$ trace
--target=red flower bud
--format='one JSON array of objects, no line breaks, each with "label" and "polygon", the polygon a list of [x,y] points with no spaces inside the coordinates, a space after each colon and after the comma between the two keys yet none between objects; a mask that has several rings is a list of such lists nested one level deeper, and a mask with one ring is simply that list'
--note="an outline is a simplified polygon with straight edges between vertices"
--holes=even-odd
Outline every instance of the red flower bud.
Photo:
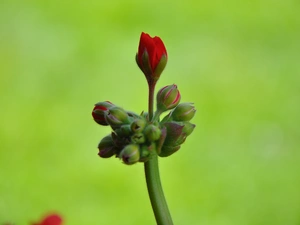
[{"label": "red flower bud", "polygon": [[138,49],[138,52],[136,56],[136,61],[139,67],[145,75],[147,79],[148,83],[156,83],[165,67],[167,62],[167,52],[165,47],[164,44],[160,38],[156,36],[152,38],[149,34],[142,32],[140,37],[140,41]]},{"label": "red flower bud", "polygon": [[169,85],[164,87],[158,91],[157,96],[157,110],[161,112],[172,109],[178,105],[180,101],[181,97],[179,90],[177,89],[177,85],[173,84],[174,85]]},{"label": "red flower bud", "polygon": [[104,101],[106,102],[100,102],[96,104],[92,112],[92,115],[95,121],[96,122],[101,125],[105,125],[104,126],[108,125],[105,118],[105,114],[108,113],[109,109],[115,105],[108,101]]},{"label": "red flower bud", "polygon": [[36,223],[31,224],[33,225],[61,225],[63,222],[62,218],[59,215],[55,214],[51,214],[46,216],[40,221],[42,222]]}]

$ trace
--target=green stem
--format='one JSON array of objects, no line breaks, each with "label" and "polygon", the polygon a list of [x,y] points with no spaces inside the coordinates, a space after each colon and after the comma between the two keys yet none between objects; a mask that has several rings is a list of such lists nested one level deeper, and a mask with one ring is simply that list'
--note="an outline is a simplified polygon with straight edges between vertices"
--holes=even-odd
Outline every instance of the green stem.
[{"label": "green stem", "polygon": [[145,163],[145,172],[148,191],[152,206],[153,211],[156,219],[157,225],[171,225],[173,224],[171,216],[164,195],[160,179],[158,163],[158,158],[157,154],[153,154],[153,156],[146,162]]},{"label": "green stem", "polygon": [[154,97],[155,83],[149,82],[148,85],[149,92],[148,97],[148,112],[149,120],[150,122],[153,116]]},{"label": "green stem", "polygon": [[[172,220],[167,204],[163,191],[160,179],[158,161],[158,154],[154,151],[151,158],[146,162],[144,164],[145,174],[148,191],[153,211],[156,219],[157,225],[171,225],[173,224]],[[154,94],[155,84],[151,85],[149,82],[149,100],[148,104],[149,120],[150,122],[152,120],[153,114]]]}]

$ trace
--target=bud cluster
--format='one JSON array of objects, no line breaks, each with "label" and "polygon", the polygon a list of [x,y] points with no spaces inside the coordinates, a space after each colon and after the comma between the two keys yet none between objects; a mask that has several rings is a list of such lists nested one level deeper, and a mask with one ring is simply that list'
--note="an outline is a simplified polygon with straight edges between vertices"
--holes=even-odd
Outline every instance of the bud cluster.
[{"label": "bud cluster", "polygon": [[[147,112],[139,115],[119,107],[108,101],[96,103],[92,113],[95,122],[104,126],[109,126],[113,129],[111,133],[103,138],[98,145],[99,152],[98,155],[103,158],[107,158],[115,156],[121,159],[125,164],[130,165],[139,162],[144,162],[148,160],[155,151],[159,156],[164,157],[168,156],[179,150],[180,146],[185,141],[187,136],[191,134],[195,126],[189,122],[193,117],[196,111],[192,103],[183,103],[179,104],[181,97],[176,85],[169,85],[159,90],[157,94],[157,110],[152,120],[149,120]],[[161,113],[170,110],[169,114],[159,122]]]}]

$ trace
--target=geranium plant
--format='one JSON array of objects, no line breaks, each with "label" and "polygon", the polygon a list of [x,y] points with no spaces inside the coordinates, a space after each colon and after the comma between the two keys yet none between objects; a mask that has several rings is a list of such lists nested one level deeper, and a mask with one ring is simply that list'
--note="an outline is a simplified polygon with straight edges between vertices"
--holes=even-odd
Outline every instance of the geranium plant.
[{"label": "geranium plant", "polygon": [[[115,156],[123,161],[127,165],[131,165],[139,162],[144,163],[145,174],[148,191],[153,210],[158,225],[168,225],[173,224],[172,220],[164,195],[159,174],[158,161],[158,157],[167,157],[178,151],[189,135],[190,135],[196,126],[189,121],[194,117],[196,110],[192,103],[180,103],[181,96],[176,84],[164,86],[156,93],[156,109],[154,112],[154,96],[156,84],[167,63],[168,57],[167,51],[163,42],[158,36],[152,37],[142,31],[140,38],[136,60],[137,64],[145,76],[148,84],[149,93],[148,100],[148,112],[143,112],[138,114],[124,109],[108,101],[103,101],[95,104],[92,113],[95,122],[103,126],[111,126],[112,132],[103,138],[98,145],[99,152],[98,155],[103,158],[107,158]],[[169,112],[166,116],[160,118],[163,112]]]}]

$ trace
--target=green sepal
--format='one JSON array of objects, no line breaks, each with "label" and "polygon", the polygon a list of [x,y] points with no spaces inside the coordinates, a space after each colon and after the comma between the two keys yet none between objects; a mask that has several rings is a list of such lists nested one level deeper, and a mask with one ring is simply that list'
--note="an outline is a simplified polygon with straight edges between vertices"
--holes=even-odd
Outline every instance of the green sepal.
[{"label": "green sepal", "polygon": [[177,146],[163,146],[159,155],[161,157],[166,157],[171,155],[179,150],[181,146],[179,145]]},{"label": "green sepal", "polygon": [[158,155],[160,155],[161,149],[163,145],[166,138],[167,132],[166,126],[165,128],[164,126],[161,130],[161,134],[160,138],[157,142],[157,145],[156,150]]},{"label": "green sepal", "polygon": [[154,73],[152,77],[157,81],[159,78],[161,74],[165,68],[167,63],[167,55],[163,54],[161,57],[161,58],[158,64],[155,69]]}]

